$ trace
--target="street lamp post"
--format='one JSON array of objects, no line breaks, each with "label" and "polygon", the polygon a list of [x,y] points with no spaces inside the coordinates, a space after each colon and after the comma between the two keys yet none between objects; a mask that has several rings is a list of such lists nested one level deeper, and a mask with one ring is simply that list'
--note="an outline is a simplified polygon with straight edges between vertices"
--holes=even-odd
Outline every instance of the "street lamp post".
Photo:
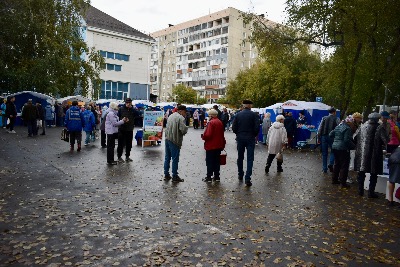
[{"label": "street lamp post", "polygon": [[160,71],[159,88],[159,94],[160,98],[159,98],[161,101],[162,93],[161,95],[162,90],[162,86],[163,74],[163,69],[165,53],[165,49],[164,47],[161,53],[161,67]]}]

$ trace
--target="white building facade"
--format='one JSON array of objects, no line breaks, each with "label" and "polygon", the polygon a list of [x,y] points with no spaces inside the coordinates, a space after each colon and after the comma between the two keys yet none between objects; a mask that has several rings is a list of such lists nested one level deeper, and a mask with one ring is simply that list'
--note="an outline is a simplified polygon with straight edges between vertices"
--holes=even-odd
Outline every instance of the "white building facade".
[{"label": "white building facade", "polygon": [[85,37],[88,46],[93,47],[102,54],[105,60],[105,69],[100,73],[101,83],[101,89],[98,95],[92,96],[95,99],[112,99],[123,100],[129,97],[133,99],[149,100],[150,94],[150,69],[149,65],[150,61],[151,49],[154,42],[153,38],[125,24],[97,9],[91,6],[87,12],[85,21],[86,25]]},{"label": "white building facade", "polygon": [[225,96],[227,82],[235,78],[239,71],[251,67],[255,62],[258,56],[256,48],[246,41],[251,32],[250,26],[243,23],[239,10],[232,8],[228,8],[214,13],[176,25],[171,25],[167,28],[150,34],[156,41],[151,50],[150,72],[152,93],[158,95],[160,101],[167,101],[173,99],[172,89],[178,84],[183,84],[196,90],[198,96],[206,99],[209,104]]}]

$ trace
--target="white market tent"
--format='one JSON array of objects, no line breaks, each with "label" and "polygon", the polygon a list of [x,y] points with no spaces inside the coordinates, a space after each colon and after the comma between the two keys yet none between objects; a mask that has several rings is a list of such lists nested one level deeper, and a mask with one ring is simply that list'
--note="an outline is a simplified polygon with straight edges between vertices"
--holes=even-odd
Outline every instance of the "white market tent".
[{"label": "white market tent", "polygon": [[59,103],[63,103],[64,101],[69,102],[75,101],[88,103],[91,102],[91,99],[88,98],[80,95],[75,95],[77,96],[69,96],[57,99],[58,104]]},{"label": "white market tent", "polygon": [[[304,111],[306,117],[309,125],[318,126],[323,117],[329,115],[328,109],[332,107],[320,102],[312,102],[292,100],[288,100],[283,103],[277,103],[271,106],[264,108],[265,112],[271,112],[271,121],[275,121],[277,115],[281,114],[283,111],[288,112],[292,112],[295,119],[297,119],[300,111]],[[337,111],[337,116],[339,116],[341,112]]]}]

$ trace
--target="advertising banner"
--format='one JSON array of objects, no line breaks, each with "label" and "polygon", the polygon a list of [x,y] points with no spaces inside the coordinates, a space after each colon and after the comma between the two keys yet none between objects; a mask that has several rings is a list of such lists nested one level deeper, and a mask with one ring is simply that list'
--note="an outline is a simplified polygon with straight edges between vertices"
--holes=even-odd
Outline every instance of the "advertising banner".
[{"label": "advertising banner", "polygon": [[143,141],[160,141],[162,140],[163,128],[163,111],[144,111],[144,116],[143,125],[144,129],[143,136]]}]

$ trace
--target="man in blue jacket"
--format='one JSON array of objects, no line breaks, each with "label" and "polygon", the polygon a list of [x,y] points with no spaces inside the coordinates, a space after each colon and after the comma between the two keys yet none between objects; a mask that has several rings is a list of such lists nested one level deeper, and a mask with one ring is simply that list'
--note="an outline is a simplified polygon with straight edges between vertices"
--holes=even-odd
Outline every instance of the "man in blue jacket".
[{"label": "man in blue jacket", "polygon": [[70,143],[70,151],[72,152],[74,149],[75,139],[76,139],[78,147],[77,149],[78,153],[81,149],[82,131],[83,126],[84,128],[84,118],[83,114],[78,106],[78,102],[77,101],[73,101],[71,106],[67,111],[65,116],[65,120],[64,124],[67,129],[69,133]]},{"label": "man in blue jacket", "polygon": [[258,135],[260,122],[258,115],[251,111],[251,109],[253,102],[249,100],[243,100],[243,110],[239,112],[236,116],[232,126],[232,130],[236,135],[238,155],[237,163],[238,169],[238,177],[239,181],[243,180],[244,173],[243,169],[244,153],[247,149],[247,168],[245,176],[245,184],[248,186],[252,186],[251,179],[254,157],[255,141],[255,137]]}]

